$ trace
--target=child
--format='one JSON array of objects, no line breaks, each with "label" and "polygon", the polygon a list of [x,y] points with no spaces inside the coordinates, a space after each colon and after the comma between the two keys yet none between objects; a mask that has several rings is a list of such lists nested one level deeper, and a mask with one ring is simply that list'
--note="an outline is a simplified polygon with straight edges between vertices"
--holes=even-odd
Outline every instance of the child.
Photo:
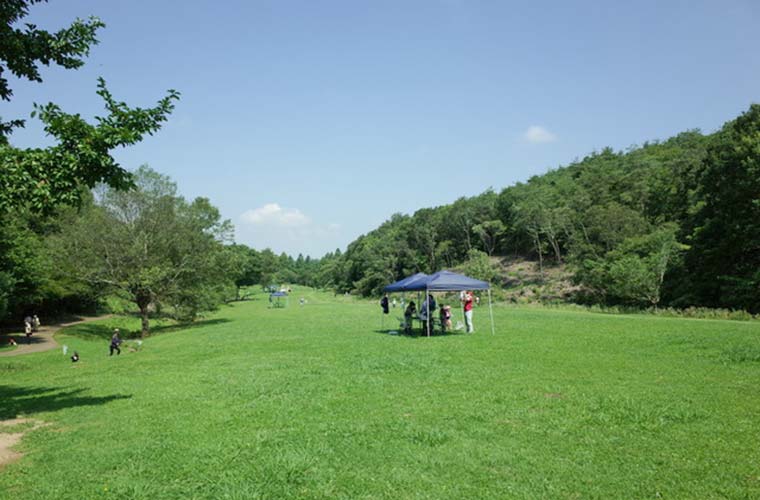
[{"label": "child", "polygon": [[115,327],[114,333],[111,339],[110,350],[110,356],[113,356],[114,350],[117,351],[117,355],[120,355],[121,351],[119,346],[122,342],[119,336],[119,329]]},{"label": "child", "polygon": [[448,305],[443,305],[440,310],[440,315],[441,329],[444,333],[448,329],[450,329],[452,325],[451,318],[451,307]]},{"label": "child", "polygon": [[416,315],[416,306],[414,301],[410,301],[408,306],[405,311],[404,315],[405,321],[404,333],[411,334],[412,324],[412,318],[415,313]]},{"label": "child", "polygon": [[71,361],[74,363],[79,361],[79,356],[77,352],[75,351],[71,357]]}]

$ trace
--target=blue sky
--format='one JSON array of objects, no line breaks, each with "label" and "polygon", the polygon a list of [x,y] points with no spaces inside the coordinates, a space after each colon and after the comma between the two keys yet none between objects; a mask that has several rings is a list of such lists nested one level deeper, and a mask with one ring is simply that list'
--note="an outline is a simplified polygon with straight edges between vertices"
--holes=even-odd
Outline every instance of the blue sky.
[{"label": "blue sky", "polygon": [[[445,0],[415,1],[152,1],[54,0],[34,7],[27,21],[48,29],[61,28],[76,17],[99,16],[107,25],[81,70],[44,69],[44,84],[12,81],[14,101],[0,104],[0,117],[28,117],[33,102],[55,102],[68,111],[90,117],[102,113],[102,104],[95,94],[97,76],[104,76],[116,97],[132,105],[150,106],[170,87],[183,92],[175,112],[160,133],[114,155],[130,170],[144,163],[176,180],[184,197],[206,196],[236,225],[236,240],[256,248],[318,257],[375,228],[394,213],[450,203],[460,197],[503,188],[607,146],[619,149],[696,128],[710,133],[760,99],[760,3],[753,0],[597,2],[538,1],[526,2]],[[11,139],[17,147],[47,144],[38,124],[31,121]]]}]

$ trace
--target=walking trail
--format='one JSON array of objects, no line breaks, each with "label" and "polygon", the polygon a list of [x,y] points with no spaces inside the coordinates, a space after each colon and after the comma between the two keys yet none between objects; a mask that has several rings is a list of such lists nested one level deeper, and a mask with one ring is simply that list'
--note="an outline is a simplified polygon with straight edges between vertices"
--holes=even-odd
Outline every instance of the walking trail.
[{"label": "walking trail", "polygon": [[56,332],[63,328],[85,322],[108,318],[113,315],[105,315],[94,317],[82,317],[75,321],[56,323],[42,327],[30,337],[31,342],[27,344],[23,333],[14,335],[14,337],[18,343],[18,348],[5,352],[0,352],[0,357],[7,357],[46,351],[58,348],[59,346],[53,337]]},{"label": "walking trail", "polygon": [[[13,449],[26,433],[47,425],[48,423],[36,419],[16,417],[12,419],[0,420],[0,468],[21,458],[22,454]],[[46,351],[58,348],[58,344],[53,337],[56,332],[65,327],[89,321],[111,317],[113,315],[106,315],[95,317],[83,317],[74,321],[56,323],[42,327],[31,336],[31,343],[27,344],[23,334],[17,334],[13,336],[19,343],[17,348],[11,351],[0,353],[0,357],[7,357]]]}]

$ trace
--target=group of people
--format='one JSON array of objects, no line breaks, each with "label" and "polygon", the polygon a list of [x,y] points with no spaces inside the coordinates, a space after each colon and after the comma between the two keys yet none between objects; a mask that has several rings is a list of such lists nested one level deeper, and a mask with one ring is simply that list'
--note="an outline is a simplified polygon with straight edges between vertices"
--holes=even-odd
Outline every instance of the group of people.
[{"label": "group of people", "polygon": [[[39,330],[41,323],[37,313],[32,316],[26,316],[24,319],[24,331],[27,343],[31,342],[31,337],[33,333]],[[119,328],[114,328],[110,343],[110,357],[115,353],[120,356],[121,352],[120,346],[123,342],[120,336],[120,332]],[[78,362],[80,358],[78,353],[74,352],[70,359],[73,362]],[[11,337],[9,337],[9,343],[12,345],[16,345],[15,340]],[[67,354],[65,350],[63,354]]]},{"label": "group of people", "polygon": [[[437,307],[435,300],[431,293],[422,302],[419,312],[414,301],[410,301],[404,312],[404,333],[408,334],[411,333],[413,320],[416,317],[422,321],[424,331],[433,331],[433,326],[431,322],[434,317],[434,313]],[[464,314],[466,333],[474,333],[473,318],[473,305],[478,302],[478,299],[471,291],[467,290],[460,293],[460,300],[462,304]],[[444,332],[452,328],[452,317],[451,306],[447,305],[442,305],[439,310],[439,320],[441,327],[441,331]],[[389,313],[389,300],[387,294],[379,301],[385,315]]]},{"label": "group of people", "polygon": [[24,331],[27,343],[31,343],[31,337],[33,333],[38,331],[41,324],[38,316],[36,314],[32,316],[26,316],[24,319]]}]

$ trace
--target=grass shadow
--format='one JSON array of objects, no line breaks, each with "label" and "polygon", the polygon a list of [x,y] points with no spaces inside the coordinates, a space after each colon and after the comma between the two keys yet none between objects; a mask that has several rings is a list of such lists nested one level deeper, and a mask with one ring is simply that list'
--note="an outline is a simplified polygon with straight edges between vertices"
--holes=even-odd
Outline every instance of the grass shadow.
[{"label": "grass shadow", "polygon": [[34,334],[28,338],[22,333],[20,334],[9,334],[0,336],[0,346],[5,347],[9,346],[11,337],[15,341],[18,346],[27,345],[33,345],[43,343],[44,339],[39,336]]},{"label": "grass shadow", "polygon": [[99,397],[82,395],[87,389],[75,389],[69,390],[59,387],[22,387],[6,385],[0,385],[0,399],[3,403],[0,409],[0,420],[12,419],[20,415],[28,415],[36,413],[55,411],[72,407],[101,405],[113,401],[123,399],[129,399],[133,396],[119,394]]},{"label": "grass shadow", "polygon": [[150,329],[152,333],[166,333],[174,331],[199,328],[201,327],[217,325],[231,322],[231,319],[221,318],[216,318],[184,323],[180,323],[173,325],[160,325]]},{"label": "grass shadow", "polygon": [[[96,323],[84,323],[63,331],[66,335],[87,340],[98,339],[106,340],[110,339],[113,334],[113,328],[117,325],[120,329],[122,338],[127,339],[138,338],[142,335],[140,330],[131,330],[118,325],[118,318],[115,323],[113,319],[108,324]],[[184,323],[180,323],[168,325],[155,325],[150,328],[150,336],[160,334],[226,323],[232,321],[224,318],[218,318]]]},{"label": "grass shadow", "polygon": [[[400,330],[377,329],[372,331],[375,333],[387,335],[393,337],[417,339],[422,338],[427,338],[427,332],[421,332],[418,330],[414,330],[410,333],[405,333]],[[464,334],[463,332],[451,331],[450,330],[445,332],[437,331],[431,333],[430,337],[442,337],[462,335]],[[389,331],[397,331],[397,334],[390,334]]]}]

